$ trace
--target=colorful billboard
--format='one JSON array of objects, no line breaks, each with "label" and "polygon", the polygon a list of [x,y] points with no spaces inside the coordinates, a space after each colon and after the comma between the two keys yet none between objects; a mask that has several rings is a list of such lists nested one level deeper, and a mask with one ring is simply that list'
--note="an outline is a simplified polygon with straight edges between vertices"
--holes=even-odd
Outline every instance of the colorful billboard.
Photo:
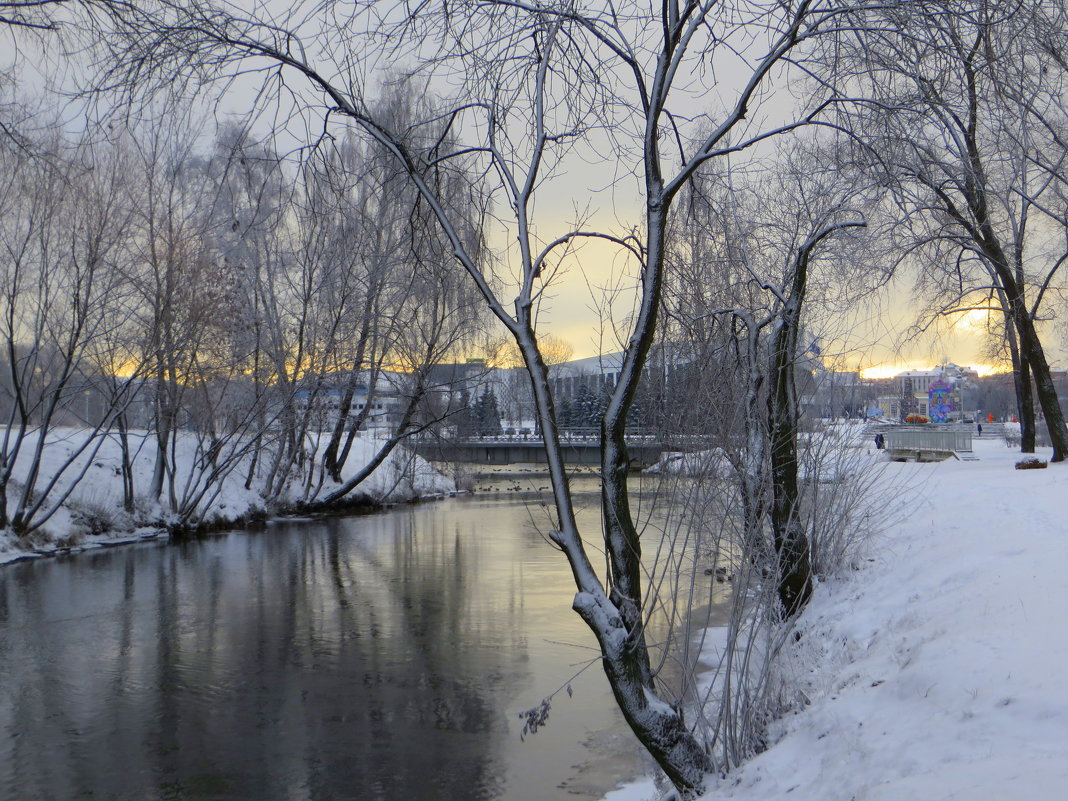
[{"label": "colorful billboard", "polygon": [[935,423],[947,423],[954,410],[952,393],[953,389],[950,383],[942,379],[937,379],[931,382],[928,392],[928,418]]}]

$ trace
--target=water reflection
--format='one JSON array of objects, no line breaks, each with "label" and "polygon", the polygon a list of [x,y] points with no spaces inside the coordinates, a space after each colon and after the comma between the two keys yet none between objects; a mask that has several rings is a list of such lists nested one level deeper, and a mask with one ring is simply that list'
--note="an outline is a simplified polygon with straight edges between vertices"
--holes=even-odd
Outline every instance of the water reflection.
[{"label": "water reflection", "polygon": [[592,799],[637,770],[636,753],[597,665],[574,682],[576,697],[558,702],[548,730],[522,745],[517,712],[563,684],[592,656],[592,638],[566,605],[573,588],[566,564],[531,523],[531,510],[523,502],[474,498],[361,517],[287,524],[168,547],[135,547],[7,568],[0,577],[0,797],[20,799],[427,799]]}]

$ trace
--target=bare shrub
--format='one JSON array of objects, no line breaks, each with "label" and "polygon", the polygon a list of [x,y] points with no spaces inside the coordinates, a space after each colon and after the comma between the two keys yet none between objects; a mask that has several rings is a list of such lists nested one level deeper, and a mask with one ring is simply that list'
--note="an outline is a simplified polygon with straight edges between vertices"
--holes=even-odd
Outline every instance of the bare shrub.
[{"label": "bare shrub", "polygon": [[915,489],[917,473],[888,462],[882,452],[872,452],[845,440],[840,432],[832,428],[807,440],[803,453],[805,469],[803,517],[812,545],[813,569],[816,577],[824,579],[856,567],[871,538],[900,519],[905,514],[898,500]]},{"label": "bare shrub", "polygon": [[[718,772],[732,769],[766,747],[767,727],[773,720],[806,703],[805,693],[782,664],[783,648],[797,637],[796,619],[782,620],[778,593],[776,556],[766,515],[746,515],[745,485],[764,496],[768,488],[765,475],[756,486],[722,468],[727,458],[721,448],[714,459],[696,454],[666,459],[654,474],[655,482],[645,493],[650,502],[644,510],[644,537],[660,534],[659,548],[649,554],[648,630],[653,633],[659,657],[657,672],[663,697],[674,698],[709,749]],[[900,519],[904,509],[899,499],[915,491],[916,469],[907,470],[858,444],[851,429],[832,426],[816,429],[801,438],[801,523],[811,542],[813,572],[818,583],[860,566],[872,538]],[[672,498],[669,506],[656,510],[659,498]],[[736,453],[731,461],[738,466],[745,463]]]},{"label": "bare shrub", "polygon": [[1019,470],[1046,469],[1049,463],[1036,457],[1027,457],[1020,460],[1015,463],[1015,469]]}]

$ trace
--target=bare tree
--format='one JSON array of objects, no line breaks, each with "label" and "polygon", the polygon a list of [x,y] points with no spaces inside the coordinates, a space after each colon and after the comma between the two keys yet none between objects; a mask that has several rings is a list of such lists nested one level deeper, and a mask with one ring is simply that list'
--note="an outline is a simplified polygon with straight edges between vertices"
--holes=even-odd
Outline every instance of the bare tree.
[{"label": "bare tree", "polygon": [[[758,750],[769,720],[797,702],[774,677],[777,654],[790,638],[781,621],[806,603],[814,579],[838,570],[859,528],[854,511],[863,504],[854,488],[870,489],[870,476],[848,477],[834,493],[821,488],[822,473],[858,468],[832,432],[801,434],[802,416],[799,386],[817,358],[811,345],[817,337],[835,339],[841,310],[875,287],[881,276],[865,256],[871,244],[857,234],[871,201],[853,176],[838,169],[832,154],[792,144],[766,163],[748,163],[746,173],[725,178],[709,171],[697,174],[688,188],[677,220],[665,299],[665,338],[682,352],[681,366],[669,384],[669,397],[693,399],[671,424],[707,449],[661,465],[662,472],[681,474],[672,490],[681,505],[662,545],[660,563],[704,567],[655,575],[656,584],[679,584],[672,593],[662,592],[655,613],[668,618],[693,614],[672,599],[700,596],[699,575],[709,572],[732,599],[726,634],[717,639],[719,658],[700,718],[721,765],[736,766]],[[667,650],[676,662],[688,665],[690,642],[679,641]]]},{"label": "bare tree", "polygon": [[[82,143],[69,145],[56,135],[48,141],[35,144],[35,156],[5,148],[0,153],[8,203],[0,230],[3,243],[3,292],[0,296],[0,340],[4,348],[5,374],[1,391],[6,419],[0,451],[0,526],[9,526],[20,535],[28,535],[52,517],[83,475],[88,462],[81,456],[96,453],[113,421],[114,408],[94,419],[82,418],[88,430],[49,471],[42,471],[43,456],[56,427],[69,415],[68,407],[75,393],[81,397],[91,376],[92,355],[114,325],[113,312],[121,303],[124,291],[115,264],[130,210],[119,187],[126,168],[122,159]],[[18,460],[23,462],[18,490],[9,515],[8,494]]]},{"label": "bare tree", "polygon": [[154,500],[163,500],[172,512],[180,505],[176,453],[186,394],[197,381],[199,351],[207,340],[218,337],[218,326],[225,317],[222,313],[223,288],[209,246],[209,220],[202,205],[209,199],[203,173],[195,168],[190,141],[184,134],[187,130],[173,118],[158,122],[146,133],[133,139],[145,198],[136,215],[138,249],[129,277],[141,299],[137,305],[145,360],[151,363],[150,376],[154,415],[155,464],[147,495]]},{"label": "bare tree", "polygon": [[[111,81],[145,91],[193,68],[229,74],[267,67],[266,92],[302,80],[303,111],[350,124],[390,153],[442,227],[456,261],[468,273],[490,310],[515,339],[531,377],[538,419],[545,441],[557,518],[552,538],[569,560],[578,590],[573,605],[599,641],[606,673],[627,722],[685,798],[698,794],[713,763],[684,721],[681,709],[659,700],[644,627],[642,550],[629,499],[626,423],[656,331],[673,203],[697,169],[804,122],[807,116],[766,128],[749,121],[772,71],[838,15],[837,4],[750,2],[724,4],[711,2],[668,3],[657,9],[528,5],[512,2],[404,9],[383,3],[352,11],[329,5],[272,17],[266,4],[240,14],[210,3],[157,3],[117,11],[123,42],[109,65]],[[601,423],[603,529],[608,574],[599,577],[576,523],[547,369],[536,335],[536,311],[559,250],[591,236],[613,243],[628,261],[638,288],[621,371]],[[639,185],[643,204],[642,223],[626,233],[569,228],[549,236],[534,227],[535,198],[571,155],[606,144]],[[433,87],[434,76],[464,85],[465,98],[427,120],[396,128],[365,101],[366,65],[411,60],[418,75]],[[430,177],[469,163],[508,213],[515,248],[503,248],[490,270],[465,240],[450,199]],[[676,132],[693,110],[690,88],[678,84],[719,59],[743,75],[696,145]],[[441,136],[441,130],[457,132],[455,141]],[[516,293],[507,306],[504,292]]]},{"label": "bare tree", "polygon": [[[399,317],[388,313],[403,292],[395,276],[403,268],[410,238],[409,220],[414,198],[405,179],[391,165],[385,153],[359,152],[359,143],[351,137],[342,141],[338,153],[332,158],[316,162],[315,180],[330,192],[339,204],[334,217],[336,221],[326,232],[333,244],[345,243],[354,260],[351,280],[353,296],[346,317],[349,328],[338,338],[342,349],[335,367],[346,376],[338,402],[337,416],[323,455],[323,466],[334,482],[339,482],[357,432],[365,426],[370,417],[382,373],[383,358],[400,322]],[[368,392],[362,407],[353,414],[356,390],[364,381]]]},{"label": "bare tree", "polygon": [[[803,528],[800,507],[798,437],[801,412],[796,380],[817,331],[834,323],[805,308],[810,296],[823,315],[854,300],[873,277],[858,247],[833,248],[848,229],[865,227],[864,210],[868,204],[851,179],[818,149],[796,147],[780,155],[764,176],[740,178],[729,186],[699,174],[689,187],[671,279],[677,289],[668,305],[668,319],[678,341],[684,342],[699,370],[691,377],[696,391],[747,398],[724,418],[732,403],[699,406],[707,421],[697,425],[713,435],[729,454],[740,479],[749,532],[745,548],[757,546],[765,513],[771,530],[771,547],[764,550],[774,554],[781,611],[788,616],[802,606],[810,593],[809,535]],[[705,369],[710,363],[722,366],[719,371]]]},{"label": "bare tree", "polygon": [[974,2],[965,7],[945,2],[915,2],[869,11],[839,38],[833,50],[835,78],[865,98],[841,120],[866,145],[859,152],[876,157],[869,163],[881,182],[894,187],[907,242],[906,257],[922,260],[925,277],[940,276],[938,284],[951,300],[940,311],[965,311],[974,307],[1002,309],[1011,331],[1020,418],[1024,425],[1023,450],[1034,450],[1034,417],[1031,387],[1032,376],[1058,461],[1068,456],[1068,433],[1038,329],[1039,305],[1065,259],[1063,246],[1052,254],[1037,242],[1050,241],[1036,219],[1056,182],[1035,164],[1042,139],[1028,132],[1035,127],[1018,105],[1007,101],[1008,93],[1026,19],[1001,3]]}]

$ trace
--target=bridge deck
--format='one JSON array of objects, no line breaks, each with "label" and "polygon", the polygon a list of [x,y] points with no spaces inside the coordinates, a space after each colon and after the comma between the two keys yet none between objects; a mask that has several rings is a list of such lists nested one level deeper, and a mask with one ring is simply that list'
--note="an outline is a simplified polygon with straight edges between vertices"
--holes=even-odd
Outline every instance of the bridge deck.
[{"label": "bridge deck", "polygon": [[[440,461],[498,465],[523,463],[544,464],[546,460],[543,440],[534,437],[518,438],[473,438],[449,442],[441,441],[418,440],[411,444],[413,449],[422,457],[432,461]],[[595,437],[563,439],[561,443],[566,464],[596,465],[600,463],[600,443]],[[643,436],[628,444],[628,452],[633,466],[645,467],[655,464],[663,450],[663,446]]]}]

